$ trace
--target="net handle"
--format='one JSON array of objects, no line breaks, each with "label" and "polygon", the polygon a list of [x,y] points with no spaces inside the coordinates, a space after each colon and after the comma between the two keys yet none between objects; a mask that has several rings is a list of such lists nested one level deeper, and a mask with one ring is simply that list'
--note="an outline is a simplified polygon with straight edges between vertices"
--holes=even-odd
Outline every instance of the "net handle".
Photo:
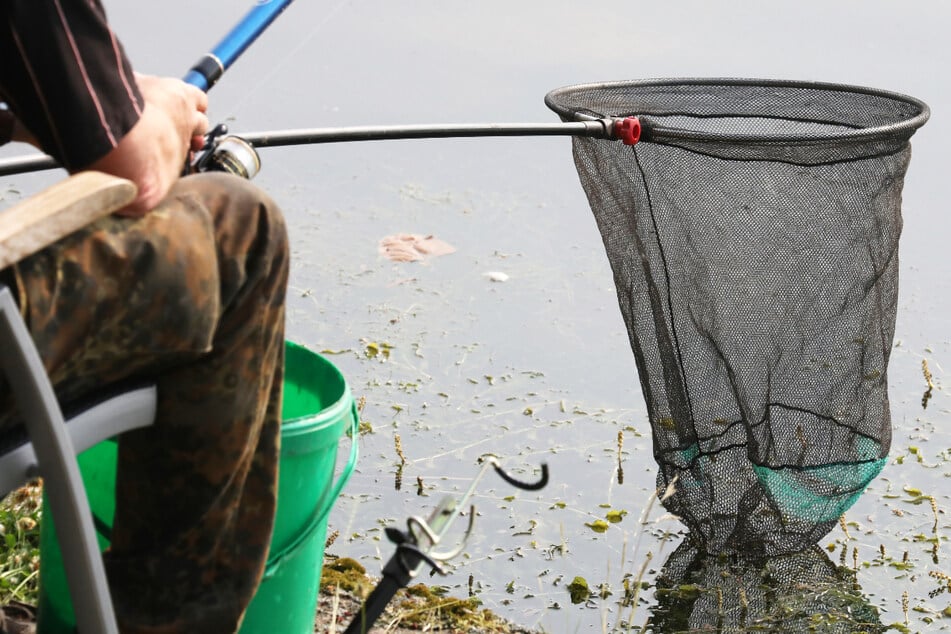
[{"label": "net handle", "polygon": [[[550,123],[478,123],[343,127],[282,130],[244,133],[236,135],[256,148],[343,142],[440,138],[558,136],[579,136],[608,139],[618,139],[629,145],[638,142],[642,128],[636,117],[618,118],[592,118],[581,121]],[[50,157],[37,154],[0,160],[0,176],[55,169],[59,165]]]}]

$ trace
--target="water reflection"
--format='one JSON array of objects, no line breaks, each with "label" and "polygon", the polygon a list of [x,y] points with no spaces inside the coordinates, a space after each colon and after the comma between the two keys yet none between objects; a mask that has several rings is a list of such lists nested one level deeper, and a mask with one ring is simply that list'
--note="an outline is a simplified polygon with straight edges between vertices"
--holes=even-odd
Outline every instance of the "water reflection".
[{"label": "water reflection", "polygon": [[763,631],[793,633],[883,632],[887,629],[881,622],[877,608],[870,604],[858,584],[853,570],[834,564],[823,550],[817,546],[799,553],[757,561],[743,560],[736,556],[714,556],[702,554],[686,540],[667,560],[656,584],[656,599],[645,631],[657,634],[671,634],[679,632],[734,632]]}]

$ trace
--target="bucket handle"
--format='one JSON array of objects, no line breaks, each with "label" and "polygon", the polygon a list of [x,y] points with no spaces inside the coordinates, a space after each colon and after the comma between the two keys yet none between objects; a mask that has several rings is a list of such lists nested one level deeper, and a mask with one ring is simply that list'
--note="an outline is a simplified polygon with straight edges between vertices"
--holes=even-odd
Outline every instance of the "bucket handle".
[{"label": "bucket handle", "polygon": [[273,561],[269,560],[265,568],[263,579],[271,578],[278,572],[285,558],[297,551],[304,543],[308,542],[312,535],[326,520],[330,510],[344,487],[349,480],[355,467],[358,457],[359,414],[355,402],[351,402],[351,416],[352,420],[350,429],[351,443],[351,449],[348,461],[346,465],[332,488],[323,508],[318,508],[308,525],[299,533],[289,545],[285,547]]}]

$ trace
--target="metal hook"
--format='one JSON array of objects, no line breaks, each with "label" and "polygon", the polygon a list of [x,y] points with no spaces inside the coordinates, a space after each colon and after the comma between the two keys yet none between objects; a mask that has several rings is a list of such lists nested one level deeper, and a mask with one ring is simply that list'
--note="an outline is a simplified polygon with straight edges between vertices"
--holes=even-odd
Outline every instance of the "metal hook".
[{"label": "metal hook", "polygon": [[410,579],[415,578],[421,568],[422,563],[429,564],[433,572],[437,573],[443,576],[448,575],[448,570],[442,565],[444,562],[439,561],[430,554],[410,542],[400,544],[397,548],[397,555],[399,562],[403,569]]},{"label": "metal hook", "polygon": [[491,454],[487,454],[479,458],[479,463],[488,462],[495,470],[501,478],[511,485],[523,490],[539,490],[543,488],[547,485],[549,478],[549,473],[547,463],[541,463],[540,467],[542,472],[540,479],[536,482],[530,483],[521,481],[508,474],[502,467],[497,457]]},{"label": "metal hook", "polygon": [[[434,559],[444,562],[454,558],[462,553],[473,531],[475,515],[475,506],[470,504],[470,511],[468,524],[466,529],[458,546],[453,550],[441,552],[431,552],[430,554]],[[433,547],[437,546],[434,542]]]},{"label": "metal hook", "polygon": [[[472,532],[474,524],[475,507],[471,505],[468,526],[458,546],[453,550],[442,552],[432,551],[441,541],[443,534],[435,532],[428,522],[417,516],[410,517],[407,521],[408,530],[406,534],[399,532],[398,552],[405,551],[422,559],[441,575],[449,574],[442,565],[462,553]],[[416,560],[408,560],[405,556],[407,552],[401,552],[401,563],[411,578],[416,576],[420,568],[420,561]],[[429,548],[419,548],[421,537],[429,541]],[[417,531],[421,531],[422,535],[418,535]],[[395,541],[391,535],[391,541]]]}]

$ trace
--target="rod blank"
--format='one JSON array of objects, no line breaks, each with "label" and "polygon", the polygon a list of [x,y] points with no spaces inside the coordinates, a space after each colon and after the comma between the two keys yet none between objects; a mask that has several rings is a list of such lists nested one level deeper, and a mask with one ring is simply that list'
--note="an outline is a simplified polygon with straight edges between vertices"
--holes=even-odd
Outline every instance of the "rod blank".
[{"label": "rod blank", "polygon": [[207,92],[246,49],[256,40],[293,0],[256,0],[255,5],[228,33],[212,50],[199,59],[184,77],[184,81],[193,85]]}]

